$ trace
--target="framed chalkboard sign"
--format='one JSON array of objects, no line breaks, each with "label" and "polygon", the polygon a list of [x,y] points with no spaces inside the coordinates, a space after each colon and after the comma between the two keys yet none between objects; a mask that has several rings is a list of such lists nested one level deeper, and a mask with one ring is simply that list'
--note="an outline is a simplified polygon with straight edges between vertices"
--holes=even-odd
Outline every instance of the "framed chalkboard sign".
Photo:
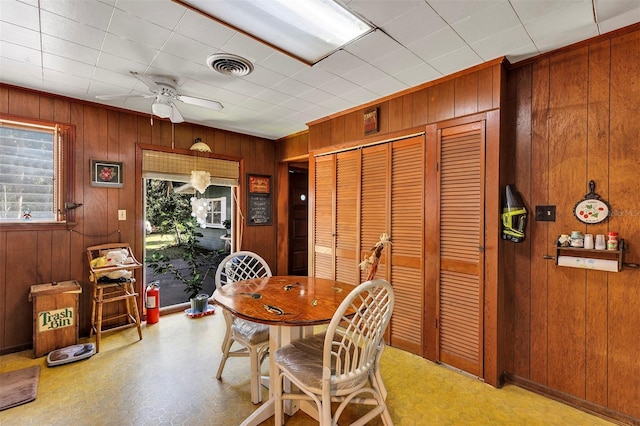
[{"label": "framed chalkboard sign", "polygon": [[271,176],[247,174],[247,206],[248,212],[247,221],[247,225],[255,226],[266,225],[272,225],[272,213],[271,190]]}]

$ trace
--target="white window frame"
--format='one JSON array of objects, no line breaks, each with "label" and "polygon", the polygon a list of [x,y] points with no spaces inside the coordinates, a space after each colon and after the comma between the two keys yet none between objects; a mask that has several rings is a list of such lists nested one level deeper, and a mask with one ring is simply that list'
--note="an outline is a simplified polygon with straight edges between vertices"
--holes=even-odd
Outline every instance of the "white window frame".
[{"label": "white window frame", "polygon": [[[225,229],[224,222],[226,219],[226,197],[221,197],[217,198],[213,198],[207,199],[209,208],[207,213],[206,220],[207,227],[218,228]],[[216,202],[220,202],[220,221],[219,223],[213,220],[214,218],[214,214],[219,212],[213,209]]]}]

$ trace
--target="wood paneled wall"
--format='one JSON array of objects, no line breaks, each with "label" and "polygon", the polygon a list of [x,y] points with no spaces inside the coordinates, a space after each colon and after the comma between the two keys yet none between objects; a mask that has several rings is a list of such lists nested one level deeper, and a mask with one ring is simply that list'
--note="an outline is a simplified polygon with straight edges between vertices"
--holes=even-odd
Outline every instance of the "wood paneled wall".
[{"label": "wood paneled wall", "polygon": [[[308,153],[328,147],[338,148],[352,144],[357,141],[373,140],[387,134],[395,134],[415,127],[470,115],[480,112],[499,108],[500,100],[500,85],[503,59],[499,59],[468,70],[448,76],[435,82],[428,83],[336,115],[309,124]],[[364,136],[364,111],[373,106],[379,106],[378,117],[379,131],[369,136]],[[293,150],[300,151],[299,147],[279,148],[283,153]],[[290,145],[293,141],[286,140]]]},{"label": "wood paneled wall", "polygon": [[[186,123],[174,125],[165,120],[155,119],[151,123],[150,116],[133,113],[10,86],[2,84],[0,88],[0,113],[34,119],[50,120],[75,125],[75,200],[69,200],[84,204],[75,211],[76,225],[67,229],[43,229],[34,224],[22,225],[22,229],[6,230],[0,224],[0,354],[29,346],[32,340],[32,304],[27,299],[32,284],[74,279],[84,283],[88,281],[88,268],[85,250],[87,246],[114,241],[128,242],[135,250],[136,255],[141,261],[143,254],[142,240],[143,230],[141,195],[135,189],[136,143],[187,150],[198,136],[210,146],[215,153],[242,159],[241,185],[244,190],[245,173],[252,173],[275,176],[275,143],[269,140]],[[275,226],[244,226],[242,248],[258,252],[272,265],[276,265],[276,237]],[[124,187],[120,189],[90,187],[90,159],[123,161]],[[80,333],[88,336],[90,320],[90,285],[84,284],[80,307]],[[127,221],[118,221],[118,209],[127,210]],[[243,211],[246,197],[243,190],[241,201]],[[138,272],[138,286],[141,287],[142,277]]]},{"label": "wood paneled wall", "polygon": [[[505,320],[510,324],[507,337],[508,370],[513,381],[579,405],[612,415],[624,422],[640,424],[640,341],[637,337],[640,327],[640,270],[625,267],[621,272],[611,273],[560,267],[542,256],[554,256],[557,236],[575,230],[596,235],[617,230],[627,243],[626,262],[640,263],[640,143],[640,122],[637,117],[640,104],[640,33],[640,29],[547,55],[509,72],[508,91],[514,114],[508,131],[513,141],[514,181],[530,211],[526,242],[519,244],[505,243],[505,289],[509,303]],[[589,180],[596,182],[596,192],[611,204],[611,217],[603,224],[585,225],[574,217],[573,208],[589,191]],[[537,222],[532,214],[536,205],[556,205],[556,222]]]}]

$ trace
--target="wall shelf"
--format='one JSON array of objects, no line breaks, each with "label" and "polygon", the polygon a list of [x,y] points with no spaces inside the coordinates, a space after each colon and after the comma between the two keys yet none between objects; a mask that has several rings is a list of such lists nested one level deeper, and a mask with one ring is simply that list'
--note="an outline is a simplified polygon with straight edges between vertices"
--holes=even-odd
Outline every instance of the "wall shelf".
[{"label": "wall shelf", "polygon": [[622,270],[623,262],[624,244],[624,240],[620,239],[617,251],[605,249],[601,250],[572,247],[563,247],[558,244],[556,248],[556,254],[555,259],[556,265],[586,269],[609,271],[610,272],[618,272]]}]

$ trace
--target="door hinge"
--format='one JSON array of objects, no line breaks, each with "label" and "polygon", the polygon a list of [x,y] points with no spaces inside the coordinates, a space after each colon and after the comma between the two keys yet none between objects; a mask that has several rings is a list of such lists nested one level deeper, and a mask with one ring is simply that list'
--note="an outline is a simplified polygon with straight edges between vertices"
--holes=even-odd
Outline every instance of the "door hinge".
[{"label": "door hinge", "polygon": [[435,322],[435,327],[437,330],[438,326],[438,320],[436,317]]}]

